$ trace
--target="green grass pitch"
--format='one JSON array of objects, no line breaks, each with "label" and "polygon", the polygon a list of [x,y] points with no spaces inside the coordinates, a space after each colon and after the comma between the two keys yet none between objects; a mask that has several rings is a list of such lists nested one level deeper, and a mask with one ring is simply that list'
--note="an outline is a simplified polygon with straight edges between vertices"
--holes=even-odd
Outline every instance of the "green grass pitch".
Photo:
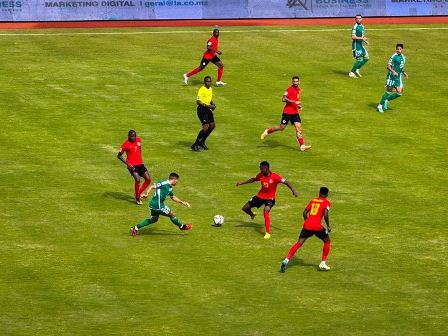
[{"label": "green grass pitch", "polygon": [[[204,75],[217,76],[213,64],[184,87],[181,74],[197,66],[211,31],[207,28],[162,29],[2,31],[8,34],[41,33],[45,35],[0,35],[2,58],[0,85],[1,143],[0,335],[441,335],[446,335],[448,272],[446,240],[447,150],[448,121],[446,48],[448,37],[444,26],[422,26],[422,30],[409,30],[409,26],[368,26],[370,60],[361,71],[364,77],[354,80],[346,76],[352,65],[350,27],[314,27],[309,31],[280,31],[298,27],[224,28],[220,37],[227,87],[215,89],[217,129],[208,140],[209,152],[192,152],[189,147],[200,127],[195,110],[195,97]],[[175,193],[192,204],[191,210],[168,202],[184,222],[193,224],[193,231],[181,232],[165,218],[133,239],[128,233],[129,227],[147,217],[147,207],[132,203],[133,181],[115,155],[130,128],[135,128],[143,140],[143,157],[155,181],[175,170],[182,177]],[[322,184],[330,187],[332,233],[331,272],[318,272],[322,243],[315,238],[308,241],[298,253],[285,274],[278,273],[280,262],[297,236],[302,224],[301,211]],[[261,211],[252,223],[239,209],[260,187],[256,184],[236,188],[234,183],[257,174],[259,161],[266,160],[298,189],[299,197],[294,199],[285,186],[279,186],[277,204],[271,212],[272,238],[264,241]],[[301,74],[304,137],[313,149],[305,154],[298,151],[292,126],[261,141],[258,135],[267,127],[278,124],[283,105],[280,99],[293,74]],[[404,42],[408,74],[403,97],[392,102],[384,116],[374,110],[384,90],[386,64],[397,42]],[[226,222],[220,229],[211,226],[213,214],[224,214]],[[132,34],[141,31],[161,34]]]}]

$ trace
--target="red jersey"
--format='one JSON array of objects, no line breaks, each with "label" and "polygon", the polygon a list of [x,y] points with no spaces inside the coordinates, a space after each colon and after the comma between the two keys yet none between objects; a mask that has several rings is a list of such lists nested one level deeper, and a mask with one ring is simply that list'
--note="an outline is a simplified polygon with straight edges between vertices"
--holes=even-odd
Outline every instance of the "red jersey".
[{"label": "red jersey", "polygon": [[[211,36],[211,37],[207,42],[207,47],[211,47],[211,49],[216,50],[218,50],[218,40],[215,36]],[[217,53],[211,50],[207,50],[203,55],[203,58],[209,60],[215,57]]]},{"label": "red jersey", "polygon": [[126,162],[134,166],[143,164],[143,162],[141,154],[141,138],[137,137],[135,142],[131,143],[128,139],[122,145],[120,149],[120,153],[122,153],[126,152]]},{"label": "red jersey", "polygon": [[255,180],[261,182],[261,189],[256,196],[262,199],[275,199],[277,187],[277,184],[286,182],[285,181],[285,179],[284,179],[279,175],[275,173],[271,172],[271,174],[267,177],[260,173],[256,175]]},{"label": "red jersey", "polygon": [[325,208],[329,211],[331,204],[326,198],[318,197],[311,200],[305,209],[309,211],[308,217],[305,221],[303,227],[305,229],[316,231],[320,231],[323,227],[321,223]]},{"label": "red jersey", "polygon": [[284,94],[285,97],[289,99],[294,101],[293,103],[287,102],[283,110],[283,113],[288,114],[297,114],[299,113],[299,109],[296,103],[298,101],[300,101],[300,87],[295,88],[291,85],[286,91]]}]

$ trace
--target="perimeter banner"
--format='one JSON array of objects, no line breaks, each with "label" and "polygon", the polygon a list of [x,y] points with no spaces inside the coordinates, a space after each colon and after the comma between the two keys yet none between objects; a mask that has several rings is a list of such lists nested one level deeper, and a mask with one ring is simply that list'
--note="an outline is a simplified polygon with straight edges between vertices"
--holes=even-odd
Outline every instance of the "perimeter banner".
[{"label": "perimeter banner", "polygon": [[448,15],[448,0],[162,0],[158,1],[144,0],[62,0],[55,1],[36,0],[0,0],[0,21],[62,21],[85,20],[131,20],[186,19],[222,19],[253,18],[301,18],[324,17],[351,17],[359,13],[365,16],[408,16],[431,15]]}]

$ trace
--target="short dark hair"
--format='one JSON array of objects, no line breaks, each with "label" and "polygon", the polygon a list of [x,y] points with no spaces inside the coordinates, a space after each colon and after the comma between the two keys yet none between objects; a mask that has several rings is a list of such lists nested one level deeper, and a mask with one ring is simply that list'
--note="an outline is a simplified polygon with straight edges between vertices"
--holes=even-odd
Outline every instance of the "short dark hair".
[{"label": "short dark hair", "polygon": [[362,15],[360,14],[356,14],[355,17],[359,17],[358,16],[362,17]]},{"label": "short dark hair", "polygon": [[329,189],[328,188],[323,186],[323,187],[320,188],[319,193],[320,195],[327,196],[329,192]]},{"label": "short dark hair", "polygon": [[129,129],[128,136],[129,136],[133,133],[137,134],[136,133],[136,131],[132,129],[130,131]]},{"label": "short dark hair", "polygon": [[208,79],[212,80],[211,77],[212,76],[205,76],[204,78],[204,82]]},{"label": "short dark hair", "polygon": [[269,167],[270,166],[268,162],[266,161],[262,161],[261,163],[260,161],[260,166],[265,166]]},{"label": "short dark hair", "polygon": [[171,174],[170,172],[169,179],[177,178],[176,179],[180,178],[179,177],[179,175],[177,173],[173,172]]},{"label": "short dark hair", "polygon": [[402,43],[398,43],[397,45],[396,43],[396,48],[400,47],[403,48],[404,48],[404,45]]},{"label": "short dark hair", "polygon": [[292,80],[296,79],[300,80],[299,76],[298,75],[294,75],[292,78]]}]

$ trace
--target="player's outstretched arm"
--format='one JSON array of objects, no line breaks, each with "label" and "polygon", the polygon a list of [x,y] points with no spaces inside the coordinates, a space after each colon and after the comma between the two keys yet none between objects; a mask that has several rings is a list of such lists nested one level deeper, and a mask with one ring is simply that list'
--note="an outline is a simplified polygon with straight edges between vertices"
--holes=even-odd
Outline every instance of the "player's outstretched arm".
[{"label": "player's outstretched arm", "polygon": [[179,198],[175,196],[172,196],[171,199],[175,202],[183,205],[189,208],[190,208],[190,204],[188,202],[184,201]]},{"label": "player's outstretched arm", "polygon": [[297,197],[298,195],[297,191],[295,189],[289,181],[285,181],[284,183],[291,191],[294,197]]},{"label": "player's outstretched arm", "polygon": [[156,189],[156,185],[154,184],[153,184],[148,188],[146,189],[144,193],[142,193],[142,197],[147,198],[149,194],[152,190]]},{"label": "player's outstretched arm", "polygon": [[236,183],[236,185],[237,187],[241,185],[252,183],[256,181],[256,179],[255,178],[251,178],[245,181],[239,182]]},{"label": "player's outstretched arm", "polygon": [[328,232],[331,232],[331,229],[329,217],[329,213],[328,209],[324,209],[323,215],[324,219],[327,229]]}]

